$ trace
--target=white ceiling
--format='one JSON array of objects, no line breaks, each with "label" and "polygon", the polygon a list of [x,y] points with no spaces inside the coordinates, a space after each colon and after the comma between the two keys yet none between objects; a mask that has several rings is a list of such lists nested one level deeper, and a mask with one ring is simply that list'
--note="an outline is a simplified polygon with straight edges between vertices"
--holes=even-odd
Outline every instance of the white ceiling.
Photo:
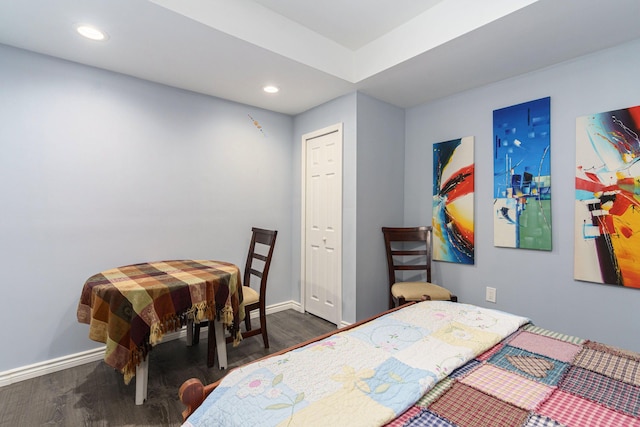
[{"label": "white ceiling", "polygon": [[[0,0],[0,43],[25,49],[185,89],[288,114],[296,114],[344,94],[357,90],[400,107],[407,108],[469,89],[548,66],[640,37],[640,0],[206,0]],[[80,23],[94,24],[109,33],[109,40],[101,43],[83,39],[75,33],[74,26]],[[264,94],[260,88],[266,84],[275,84],[282,89],[277,95]]]},{"label": "white ceiling", "polygon": [[371,42],[426,11],[444,0],[367,0],[361,1],[325,0],[321,2],[281,0],[253,0],[257,3],[351,50],[356,50]]}]

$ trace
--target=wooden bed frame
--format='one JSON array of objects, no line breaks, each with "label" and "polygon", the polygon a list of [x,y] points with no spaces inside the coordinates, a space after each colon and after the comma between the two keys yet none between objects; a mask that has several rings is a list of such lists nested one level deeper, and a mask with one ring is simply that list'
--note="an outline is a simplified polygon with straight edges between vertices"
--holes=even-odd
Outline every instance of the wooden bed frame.
[{"label": "wooden bed frame", "polygon": [[[179,390],[179,398],[186,408],[182,413],[184,421],[203,403],[206,398],[219,384],[224,378],[205,386],[198,378],[192,378],[185,381],[181,386]],[[284,349],[255,360],[248,363],[253,363],[261,360],[280,355],[315,342],[325,339],[337,333],[345,331],[359,326],[389,313],[402,309],[416,303],[410,302],[408,303],[383,312],[371,317],[342,328],[337,329],[301,343]]]}]

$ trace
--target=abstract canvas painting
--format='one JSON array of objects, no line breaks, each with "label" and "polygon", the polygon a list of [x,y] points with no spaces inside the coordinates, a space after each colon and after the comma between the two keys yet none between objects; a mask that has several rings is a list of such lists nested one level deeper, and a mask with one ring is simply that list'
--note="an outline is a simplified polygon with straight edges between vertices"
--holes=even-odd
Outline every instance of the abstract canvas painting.
[{"label": "abstract canvas painting", "polygon": [[640,263],[638,259],[640,246],[640,105],[635,107],[578,117],[576,123],[575,229],[575,248],[574,277],[578,280],[640,288]]},{"label": "abstract canvas painting", "polygon": [[493,111],[494,149],[494,204],[493,208],[494,228],[494,245],[500,247],[546,250],[552,250],[551,225],[551,186],[550,163],[550,98],[548,97]]},{"label": "abstract canvas painting", "polygon": [[432,220],[433,232],[433,260],[445,261],[466,264],[474,264],[474,137],[467,137],[433,144],[433,216]]}]

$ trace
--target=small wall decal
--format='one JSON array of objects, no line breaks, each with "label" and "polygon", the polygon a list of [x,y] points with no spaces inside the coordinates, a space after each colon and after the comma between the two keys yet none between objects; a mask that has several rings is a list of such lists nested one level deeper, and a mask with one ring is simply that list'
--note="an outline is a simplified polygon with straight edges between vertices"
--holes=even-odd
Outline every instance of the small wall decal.
[{"label": "small wall decal", "polygon": [[257,120],[255,120],[249,113],[248,116],[251,120],[254,126],[266,137],[264,130]]}]

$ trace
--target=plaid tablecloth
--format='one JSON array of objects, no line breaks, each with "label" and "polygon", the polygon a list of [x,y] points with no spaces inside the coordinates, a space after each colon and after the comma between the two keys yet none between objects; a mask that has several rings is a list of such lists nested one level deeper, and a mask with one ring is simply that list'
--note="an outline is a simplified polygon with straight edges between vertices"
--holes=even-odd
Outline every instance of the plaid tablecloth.
[{"label": "plaid tablecloth", "polygon": [[196,322],[212,320],[218,316],[231,331],[236,340],[240,341],[239,324],[244,317],[240,272],[237,266],[226,262],[207,260],[172,260],[124,266],[101,272],[89,278],[84,284],[77,312],[78,322],[90,324],[89,337],[93,340],[107,344],[104,361],[124,374],[125,383],[129,383],[137,367],[154,345],[161,341],[165,333],[175,331],[192,319]]}]

